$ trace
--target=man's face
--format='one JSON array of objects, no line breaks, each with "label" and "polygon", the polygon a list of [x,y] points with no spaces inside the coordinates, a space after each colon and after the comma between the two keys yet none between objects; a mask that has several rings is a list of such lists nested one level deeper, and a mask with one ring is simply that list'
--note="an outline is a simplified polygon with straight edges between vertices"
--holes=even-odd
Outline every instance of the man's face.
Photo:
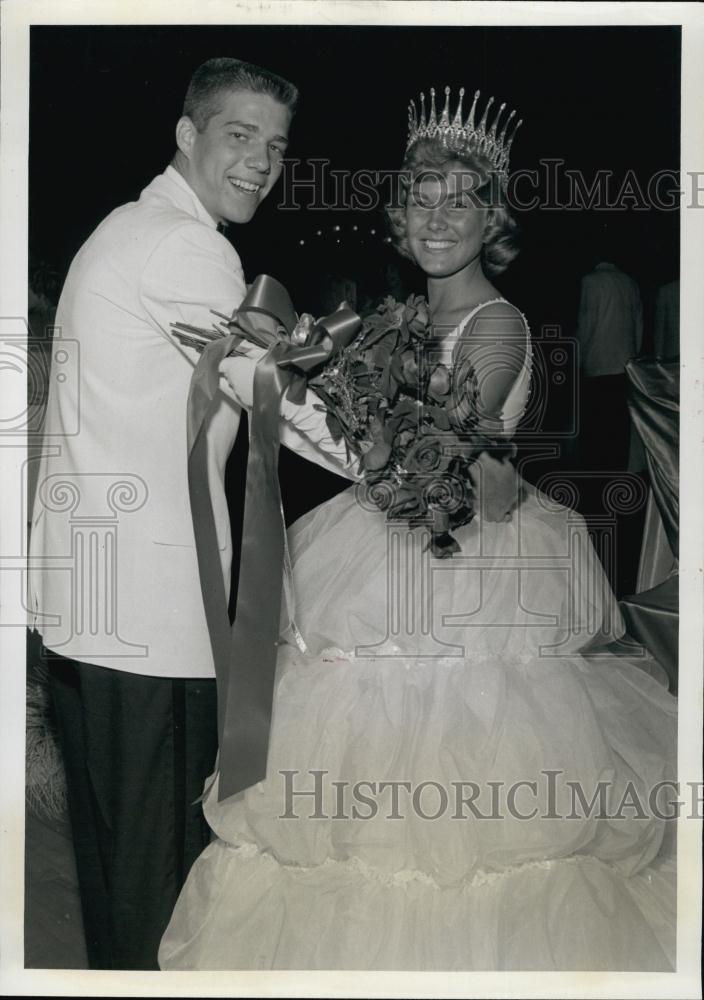
[{"label": "man's face", "polygon": [[283,159],[287,146],[291,114],[288,107],[268,95],[243,90],[222,93],[219,112],[211,117],[204,131],[199,133],[189,118],[182,118],[177,125],[177,143],[185,159],[181,161],[184,175],[203,205],[216,222],[246,223],[252,218],[260,202],[266,197],[281,173]]}]

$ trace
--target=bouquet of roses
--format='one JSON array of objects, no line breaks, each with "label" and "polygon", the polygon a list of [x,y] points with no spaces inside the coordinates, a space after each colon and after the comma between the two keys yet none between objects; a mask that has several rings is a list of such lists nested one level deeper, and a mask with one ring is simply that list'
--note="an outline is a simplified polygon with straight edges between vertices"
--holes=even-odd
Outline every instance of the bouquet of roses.
[{"label": "bouquet of roses", "polygon": [[480,433],[477,427],[477,379],[471,364],[456,364],[451,372],[445,364],[433,362],[427,343],[432,331],[427,303],[422,296],[411,296],[404,305],[388,296],[365,321],[355,340],[308,381],[323,402],[332,439],[344,438],[352,453],[359,455],[368,499],[390,518],[408,520],[411,525],[427,523],[431,531],[431,548],[436,557],[447,557],[460,549],[450,530],[471,521],[476,508],[468,470],[482,451],[505,454],[509,447]]},{"label": "bouquet of roses", "polygon": [[[390,519],[407,520],[411,525],[428,524],[431,532],[431,551],[441,559],[460,550],[450,530],[469,522],[476,513],[469,469],[480,453],[506,454],[513,447],[482,434],[477,427],[477,378],[470,363],[455,363],[451,371],[445,364],[434,362],[428,347],[433,333],[427,304],[423,296],[412,296],[403,304],[388,296],[361,324],[358,334],[341,338],[335,347],[334,327],[343,323],[341,316],[354,317],[359,329],[359,317],[344,308],[317,322],[311,315],[291,313],[288,322],[272,324],[276,332],[256,330],[242,310],[230,318],[216,314],[221,322],[209,330],[174,323],[174,332],[181,342],[199,350],[229,334],[267,348],[278,340],[289,344],[290,358],[277,363],[288,368],[295,380],[288,395],[300,403],[305,384],[317,394],[331,435],[336,442],[344,439],[350,453],[359,456],[367,499]],[[278,284],[264,277],[269,286]]]}]

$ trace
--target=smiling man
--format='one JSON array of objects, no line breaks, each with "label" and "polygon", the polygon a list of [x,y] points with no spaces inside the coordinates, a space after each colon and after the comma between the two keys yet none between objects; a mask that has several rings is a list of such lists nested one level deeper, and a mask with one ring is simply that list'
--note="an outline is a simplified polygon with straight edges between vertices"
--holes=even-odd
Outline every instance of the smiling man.
[{"label": "smiling man", "polygon": [[288,133],[295,105],[295,90],[281,80],[281,87],[267,92],[244,90],[221,92],[213,100],[196,75],[187,95],[182,116],[176,130],[178,149],[172,164],[185,179],[209,214],[218,223],[245,223],[250,221],[260,203],[269,193],[279,177],[288,141]]},{"label": "smiling man", "polygon": [[[65,340],[78,343],[79,375],[75,382],[62,375],[60,350],[53,363],[45,427],[50,445],[41,461],[31,535],[30,608],[46,652],[64,757],[89,960],[92,968],[157,969],[157,946],[191,863],[208,843],[208,829],[197,801],[214,764],[217,748],[214,666],[200,589],[187,479],[186,404],[196,355],[172,338],[173,322],[211,327],[213,310],[230,315],[247,291],[239,256],[220,230],[221,223],[248,223],[279,177],[297,97],[296,87],[270,72],[233,59],[213,59],[193,75],[176,129],[177,151],[171,164],[143,190],[138,200],[115,209],[96,229],[73,260],[55,318]],[[223,472],[238,429],[240,407],[224,393],[208,424],[210,490],[224,574],[228,585],[232,547]],[[325,422],[317,410],[289,405],[280,440],[315,460],[329,464],[319,449]],[[231,364],[252,375],[251,357]]]}]

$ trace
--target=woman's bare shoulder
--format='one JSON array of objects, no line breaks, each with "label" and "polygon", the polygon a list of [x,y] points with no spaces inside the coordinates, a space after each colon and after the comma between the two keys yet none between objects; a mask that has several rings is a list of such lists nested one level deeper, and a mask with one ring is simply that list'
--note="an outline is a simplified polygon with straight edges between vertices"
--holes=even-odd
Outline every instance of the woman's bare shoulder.
[{"label": "woman's bare shoulder", "polygon": [[488,302],[468,313],[463,324],[463,336],[472,338],[472,334],[485,334],[499,337],[503,340],[517,340],[524,344],[528,330],[528,325],[525,318],[519,309],[503,298]]},{"label": "woman's bare shoulder", "polygon": [[502,298],[497,298],[482,304],[476,312],[477,318],[485,318],[493,320],[500,320],[517,321],[523,327],[527,326],[525,318],[521,311],[515,306],[507,300]]}]

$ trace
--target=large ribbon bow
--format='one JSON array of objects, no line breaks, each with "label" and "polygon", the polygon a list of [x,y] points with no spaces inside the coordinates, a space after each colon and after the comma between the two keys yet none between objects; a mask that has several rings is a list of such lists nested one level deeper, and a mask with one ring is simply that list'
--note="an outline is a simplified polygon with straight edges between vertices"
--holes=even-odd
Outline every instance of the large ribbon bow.
[{"label": "large ribbon bow", "polygon": [[[219,802],[265,779],[280,620],[286,540],[278,479],[279,413],[283,393],[296,404],[305,402],[308,373],[322,365],[353,340],[362,325],[358,315],[344,305],[333,314],[311,324],[304,343],[291,341],[299,322],[286,289],[274,279],[264,274],[255,280],[237,312],[227,324],[232,334],[208,342],[193,373],[188,400],[188,478],[201,586],[214,659],[218,692]],[[238,592],[234,624],[230,630],[225,589],[208,484],[205,424],[219,391],[219,363],[234,350],[243,338],[267,350],[255,368]]]}]

